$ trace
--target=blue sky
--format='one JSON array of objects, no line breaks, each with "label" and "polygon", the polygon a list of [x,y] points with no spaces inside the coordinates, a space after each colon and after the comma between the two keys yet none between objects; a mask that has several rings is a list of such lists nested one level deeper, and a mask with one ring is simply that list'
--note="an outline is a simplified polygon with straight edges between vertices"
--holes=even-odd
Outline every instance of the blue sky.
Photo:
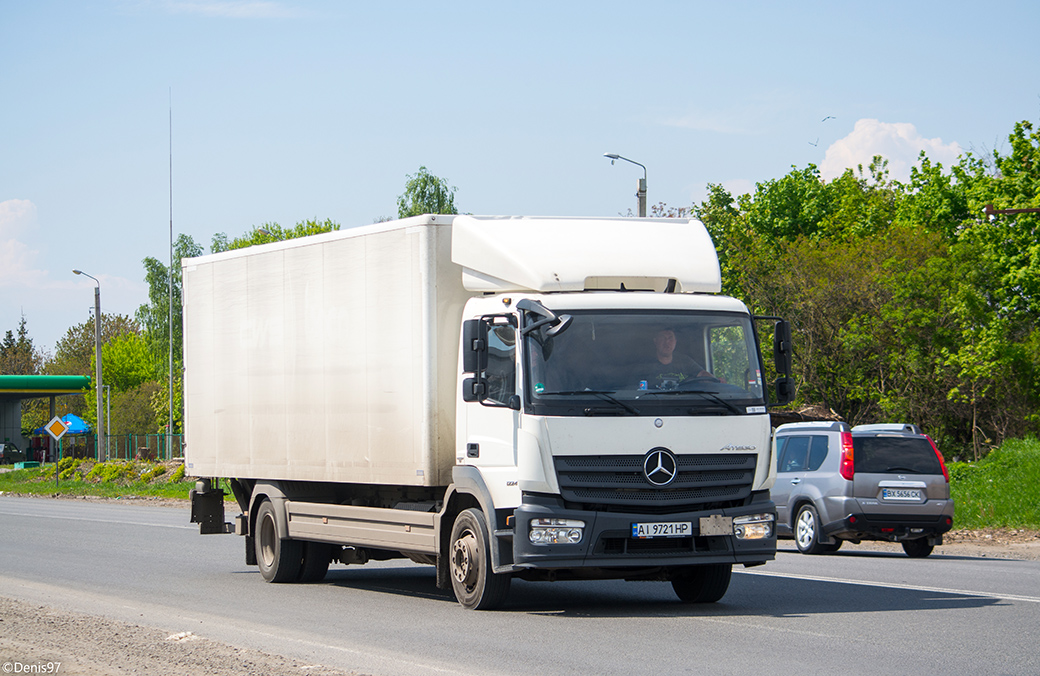
[{"label": "blue sky", "polygon": [[536,2],[338,2],[291,0],[86,0],[79,2],[0,0],[0,332],[16,329],[23,313],[35,345],[50,351],[68,327],[90,319],[94,282],[70,273],[76,267],[100,279],[104,312],[131,315],[147,299],[142,258],[167,260],[170,216],[170,105],[172,100],[173,228],[207,247],[214,232],[237,236],[263,223],[329,218],[348,228],[393,215],[406,179],[422,165],[457,188],[456,205],[469,213],[610,216],[634,209],[639,167],[602,158],[616,152],[648,166],[649,202],[686,206],[703,198],[707,183],[721,183],[736,194],[813,162],[828,178],[879,153],[889,158],[894,178],[905,178],[919,150],[947,166],[962,152],[1001,149],[1016,120],[1040,121],[1040,4],[1033,2]]}]

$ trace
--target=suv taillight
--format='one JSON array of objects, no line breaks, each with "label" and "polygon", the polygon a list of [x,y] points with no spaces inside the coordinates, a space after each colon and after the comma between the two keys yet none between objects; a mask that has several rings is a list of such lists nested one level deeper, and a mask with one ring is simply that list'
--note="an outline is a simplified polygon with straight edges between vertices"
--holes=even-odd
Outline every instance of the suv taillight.
[{"label": "suv taillight", "polygon": [[841,453],[840,460],[839,473],[846,480],[853,480],[854,471],[853,439],[850,432],[840,432],[840,439]]},{"label": "suv taillight", "polygon": [[949,483],[950,480],[948,471],[945,465],[942,454],[939,451],[935,443],[930,436],[926,435],[926,437],[931,445],[937,457],[941,467],[946,483]]}]

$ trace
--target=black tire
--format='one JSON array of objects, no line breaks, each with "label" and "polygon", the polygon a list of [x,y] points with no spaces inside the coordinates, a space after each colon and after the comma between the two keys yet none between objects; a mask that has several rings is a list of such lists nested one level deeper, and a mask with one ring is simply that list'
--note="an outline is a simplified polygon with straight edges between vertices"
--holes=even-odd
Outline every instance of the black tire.
[{"label": "black tire", "polygon": [[924,558],[929,556],[934,549],[934,545],[929,544],[926,538],[911,540],[905,540],[901,542],[904,552],[911,558]]},{"label": "black tire", "polygon": [[452,528],[449,551],[449,569],[453,590],[457,600],[465,608],[473,610],[488,610],[500,606],[507,596],[511,578],[509,574],[496,574],[492,572],[488,530],[482,510],[471,508],[459,513]]},{"label": "black tire", "polygon": [[302,543],[302,563],[298,581],[302,583],[309,583],[320,582],[326,577],[331,561],[333,549],[331,544],[306,541]]},{"label": "black tire", "polygon": [[725,594],[730,583],[732,570],[732,564],[711,564],[696,567],[672,580],[673,589],[681,601],[685,603],[714,603],[720,600]]},{"label": "black tire", "polygon": [[820,545],[821,553],[832,553],[837,552],[841,547],[844,541],[840,540],[836,540],[833,544]]},{"label": "black tire", "polygon": [[797,548],[801,553],[812,555],[825,553],[827,545],[820,544],[820,523],[817,511],[813,505],[807,504],[799,508],[794,525],[794,537]]},{"label": "black tire", "polygon": [[276,523],[275,506],[265,498],[258,511],[255,528],[256,559],[261,575],[267,582],[280,583],[297,581],[301,571],[303,558],[302,543],[296,540],[279,538]]}]

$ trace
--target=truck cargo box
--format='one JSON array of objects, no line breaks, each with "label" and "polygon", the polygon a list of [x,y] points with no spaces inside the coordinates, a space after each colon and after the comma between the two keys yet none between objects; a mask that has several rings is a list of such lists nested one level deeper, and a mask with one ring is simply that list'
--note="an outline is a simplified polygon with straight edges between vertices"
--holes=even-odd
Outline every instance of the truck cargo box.
[{"label": "truck cargo box", "polygon": [[451,261],[451,216],[424,216],[188,259],[183,262],[186,455],[188,475],[421,486],[447,486],[455,460],[455,412],[459,334],[463,304],[472,293],[462,288],[462,268]]}]

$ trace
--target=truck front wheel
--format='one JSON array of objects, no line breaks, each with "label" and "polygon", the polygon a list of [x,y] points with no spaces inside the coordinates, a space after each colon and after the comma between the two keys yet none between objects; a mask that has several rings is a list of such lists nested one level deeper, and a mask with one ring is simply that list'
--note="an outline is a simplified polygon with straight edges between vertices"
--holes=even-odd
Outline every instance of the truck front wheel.
[{"label": "truck front wheel", "polygon": [[262,577],[268,582],[294,582],[299,578],[303,559],[302,543],[296,540],[279,538],[278,533],[275,508],[269,499],[264,499],[259,508],[255,528],[255,542],[257,563]]},{"label": "truck front wheel", "polygon": [[672,579],[673,590],[683,603],[715,603],[723,597],[728,589],[731,578],[732,564],[710,564],[696,567]]},{"label": "truck front wheel", "polygon": [[454,594],[463,607],[473,610],[484,610],[496,608],[504,601],[512,578],[507,574],[495,574],[492,569],[489,542],[489,533],[483,511],[471,508],[460,513],[454,523],[450,539],[449,566]]}]

